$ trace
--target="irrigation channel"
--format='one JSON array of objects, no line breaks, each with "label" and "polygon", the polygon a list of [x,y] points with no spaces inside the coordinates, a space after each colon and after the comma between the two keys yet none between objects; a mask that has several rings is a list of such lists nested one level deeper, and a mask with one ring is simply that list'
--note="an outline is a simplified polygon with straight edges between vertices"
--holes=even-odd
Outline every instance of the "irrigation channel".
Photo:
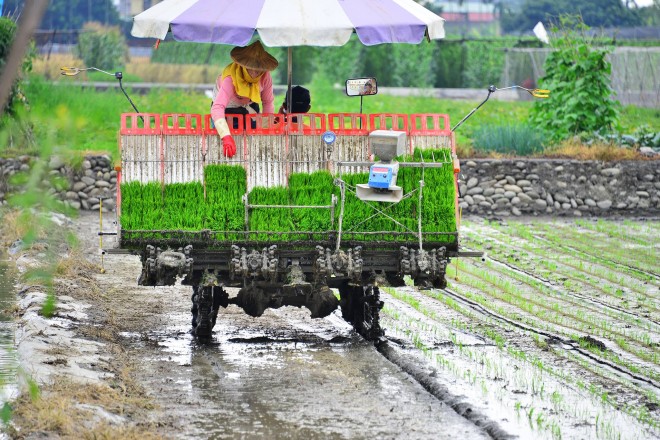
[{"label": "irrigation channel", "polygon": [[[652,221],[541,220],[494,222],[475,219],[462,222],[463,246],[487,251],[487,258],[454,260],[448,270],[449,287],[443,290],[420,290],[412,286],[380,290],[385,304],[380,320],[389,341],[378,348],[358,338],[337,312],[322,320],[311,320],[307,309],[281,308],[252,319],[233,305],[220,312],[211,343],[200,344],[189,334],[191,288],[184,286],[160,288],[136,287],[141,265],[137,257],[113,255],[105,257],[105,273],[90,274],[102,304],[97,307],[98,338],[106,331],[137,366],[134,374],[157,404],[153,416],[167,438],[409,438],[632,439],[660,437],[660,222]],[[98,226],[93,215],[85,214],[73,223],[87,250],[89,259],[98,262]],[[94,303],[94,294],[84,298]]]}]

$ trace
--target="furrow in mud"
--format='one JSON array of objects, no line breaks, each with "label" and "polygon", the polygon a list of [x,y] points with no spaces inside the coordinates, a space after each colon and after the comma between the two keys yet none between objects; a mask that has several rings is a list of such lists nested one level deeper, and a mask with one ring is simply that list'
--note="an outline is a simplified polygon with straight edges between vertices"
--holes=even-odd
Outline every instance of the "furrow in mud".
[{"label": "furrow in mud", "polygon": [[[395,296],[386,298],[385,319],[389,337],[406,340],[408,345],[422,351],[427,361],[446,373],[435,375],[449,382],[450,393],[455,394],[457,389],[474,399],[492,403],[481,410],[490,417],[497,419],[492,413],[493,407],[506,407],[512,420],[521,412],[539,410],[543,399],[546,410],[553,405],[551,396],[589,401],[589,394],[581,383],[588,383],[594,394],[601,390],[614,387],[620,390],[620,396],[612,400],[621,403],[640,400],[640,389],[650,388],[643,377],[639,383],[614,369],[593,362],[593,368],[599,375],[588,380],[584,375],[585,368],[572,359],[568,361],[556,352],[575,352],[570,340],[563,341],[557,336],[500,316],[477,303],[448,290],[420,292],[413,288],[387,289]],[[554,436],[559,432],[564,432],[565,438],[574,438],[573,426],[581,423],[580,414],[557,416],[543,412],[547,423],[540,427],[533,423],[533,430],[548,430]],[[441,302],[442,297],[451,298],[454,303],[448,308],[449,301]],[[489,391],[474,392],[475,387]],[[545,336],[540,340],[533,336],[539,334]],[[541,392],[542,387],[552,391]],[[460,388],[462,382],[468,389]],[[552,343],[546,345],[544,338]],[[505,422],[502,427],[507,430]]]}]

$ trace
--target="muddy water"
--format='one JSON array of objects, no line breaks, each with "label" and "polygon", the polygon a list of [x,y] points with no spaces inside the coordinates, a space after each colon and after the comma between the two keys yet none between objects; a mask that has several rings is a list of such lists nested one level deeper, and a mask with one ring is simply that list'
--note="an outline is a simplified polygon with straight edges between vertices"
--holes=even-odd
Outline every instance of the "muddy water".
[{"label": "muddy water", "polygon": [[136,349],[147,352],[147,369],[153,373],[145,378],[166,412],[176,416],[172,428],[180,437],[225,438],[392,438],[475,439],[488,438],[483,432],[427,393],[422,387],[376,352],[373,347],[356,336],[338,315],[312,321],[305,310],[285,309],[267,312],[262,318],[254,319],[231,307],[220,315],[213,340],[206,344],[199,344],[187,333],[189,316],[188,310],[168,315],[169,325],[161,331],[134,339]]},{"label": "muddy water", "polygon": [[14,293],[14,285],[13,278],[8,272],[6,264],[2,260],[2,256],[0,253],[0,408],[16,393],[16,379],[17,361],[14,343],[15,325],[12,317],[7,315],[6,310],[12,306],[16,300]]}]

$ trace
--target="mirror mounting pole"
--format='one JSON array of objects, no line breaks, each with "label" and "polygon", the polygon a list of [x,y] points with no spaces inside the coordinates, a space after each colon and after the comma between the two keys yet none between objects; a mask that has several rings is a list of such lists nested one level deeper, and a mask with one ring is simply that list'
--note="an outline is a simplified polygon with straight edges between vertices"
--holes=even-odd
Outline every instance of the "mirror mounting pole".
[{"label": "mirror mounting pole", "polygon": [[471,111],[458,123],[451,129],[451,132],[455,132],[455,130],[459,127],[469,118],[482,106],[487,102],[491,94],[495,92],[497,90],[495,86],[491,84],[488,88],[488,94],[484,101],[483,101],[476,107]]}]

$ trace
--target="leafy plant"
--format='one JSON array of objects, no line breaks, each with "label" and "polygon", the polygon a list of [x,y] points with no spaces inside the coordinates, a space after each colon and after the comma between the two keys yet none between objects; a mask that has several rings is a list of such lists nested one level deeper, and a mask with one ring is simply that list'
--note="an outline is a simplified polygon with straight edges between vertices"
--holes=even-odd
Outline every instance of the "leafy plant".
[{"label": "leafy plant", "polygon": [[610,47],[593,47],[592,42],[593,37],[588,37],[586,33],[588,27],[578,18],[570,16],[561,16],[559,27],[552,28],[556,38],[551,39],[554,50],[547,58],[544,67],[546,74],[539,81],[540,87],[551,90],[549,99],[536,100],[530,114],[530,121],[534,125],[545,129],[554,141],[561,141],[573,135],[583,132],[589,133],[607,127],[612,128],[617,122],[620,104],[611,98],[613,91],[610,84],[611,63],[605,57],[612,51]]},{"label": "leafy plant", "polygon": [[108,71],[115,70],[124,65],[126,61],[128,50],[126,42],[118,27],[105,26],[96,22],[90,22],[85,24],[83,31],[78,40],[78,44],[75,49],[76,55],[83,60],[87,67],[94,67]]}]

